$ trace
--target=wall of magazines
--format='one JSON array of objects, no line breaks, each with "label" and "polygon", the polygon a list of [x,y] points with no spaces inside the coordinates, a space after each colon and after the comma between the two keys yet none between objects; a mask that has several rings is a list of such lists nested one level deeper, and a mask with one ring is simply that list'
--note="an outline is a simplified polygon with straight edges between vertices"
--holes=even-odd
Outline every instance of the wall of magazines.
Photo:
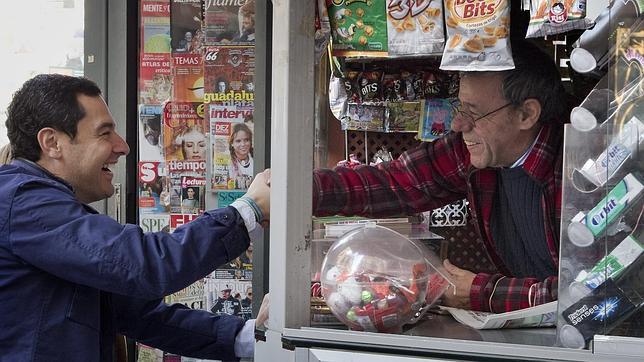
[{"label": "wall of magazines", "polygon": [[[242,0],[225,2],[209,0],[140,0],[140,31],[138,103],[138,206],[139,224],[146,231],[172,231],[196,218],[206,210],[226,206],[244,193],[253,178],[253,129],[255,54],[255,0]],[[185,289],[166,297],[168,303],[181,303],[191,308],[206,310],[216,314],[231,314],[250,319],[252,296],[252,243],[247,251],[229,264],[223,265],[204,278]],[[139,361],[177,360],[181,358],[141,345],[139,349]]]}]

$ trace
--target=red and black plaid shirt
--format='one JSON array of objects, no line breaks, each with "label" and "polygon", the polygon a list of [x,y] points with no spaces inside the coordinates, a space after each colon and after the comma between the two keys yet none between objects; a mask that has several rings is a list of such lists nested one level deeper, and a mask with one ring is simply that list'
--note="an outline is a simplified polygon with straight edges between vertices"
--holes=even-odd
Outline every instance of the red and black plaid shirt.
[{"label": "red and black plaid shirt", "polygon": [[[313,214],[319,216],[339,214],[375,217],[388,217],[416,213],[434,209],[464,198],[468,198],[471,215],[490,256],[500,273],[492,275],[478,272],[473,282],[470,295],[472,309],[485,311],[506,312],[552,301],[557,299],[557,276],[550,276],[544,280],[533,278],[514,278],[496,250],[490,227],[490,220],[497,180],[497,173],[493,168],[477,169],[471,165],[468,151],[460,133],[452,133],[434,142],[424,143],[402,154],[397,160],[373,167],[339,168],[332,170],[315,170],[313,178]],[[554,264],[558,267],[559,234],[561,211],[561,196],[563,137],[562,124],[544,125],[533,148],[522,167],[544,189],[541,204],[544,214],[546,243]]]}]

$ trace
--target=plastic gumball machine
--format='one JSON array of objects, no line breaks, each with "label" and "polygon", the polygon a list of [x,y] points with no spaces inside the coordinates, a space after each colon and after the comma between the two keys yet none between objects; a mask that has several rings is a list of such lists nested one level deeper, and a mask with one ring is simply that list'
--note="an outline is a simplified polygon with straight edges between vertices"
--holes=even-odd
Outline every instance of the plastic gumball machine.
[{"label": "plastic gumball machine", "polygon": [[412,241],[403,235],[390,229],[373,224],[368,224],[362,227],[349,231],[334,242],[322,263],[321,277],[322,295],[333,314],[351,329],[363,331],[394,333],[401,333],[403,325],[415,323],[429,307],[441,297],[450,283],[442,272],[439,258],[420,243]]}]

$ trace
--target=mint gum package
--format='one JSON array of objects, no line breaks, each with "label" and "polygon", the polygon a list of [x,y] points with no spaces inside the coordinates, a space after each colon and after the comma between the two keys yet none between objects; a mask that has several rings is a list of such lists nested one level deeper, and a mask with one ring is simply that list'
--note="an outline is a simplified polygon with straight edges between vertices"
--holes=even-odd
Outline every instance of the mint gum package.
[{"label": "mint gum package", "polygon": [[591,210],[586,214],[579,212],[571,221],[567,229],[569,239],[575,245],[582,247],[591,245],[595,240],[599,236],[616,220],[626,213],[628,209],[637,202],[644,192],[644,187],[642,179],[639,173],[634,172],[627,175]]}]

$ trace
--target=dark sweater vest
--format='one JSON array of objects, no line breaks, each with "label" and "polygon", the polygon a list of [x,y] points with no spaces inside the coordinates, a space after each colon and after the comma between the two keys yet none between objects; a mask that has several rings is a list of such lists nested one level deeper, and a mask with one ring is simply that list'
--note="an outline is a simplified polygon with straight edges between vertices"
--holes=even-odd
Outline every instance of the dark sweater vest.
[{"label": "dark sweater vest", "polygon": [[534,277],[542,280],[549,276],[558,274],[548,250],[545,233],[544,214],[541,203],[542,197],[542,188],[520,167],[508,169],[499,169],[498,174],[497,190],[493,207],[491,222],[491,229],[497,251],[514,277]]}]

